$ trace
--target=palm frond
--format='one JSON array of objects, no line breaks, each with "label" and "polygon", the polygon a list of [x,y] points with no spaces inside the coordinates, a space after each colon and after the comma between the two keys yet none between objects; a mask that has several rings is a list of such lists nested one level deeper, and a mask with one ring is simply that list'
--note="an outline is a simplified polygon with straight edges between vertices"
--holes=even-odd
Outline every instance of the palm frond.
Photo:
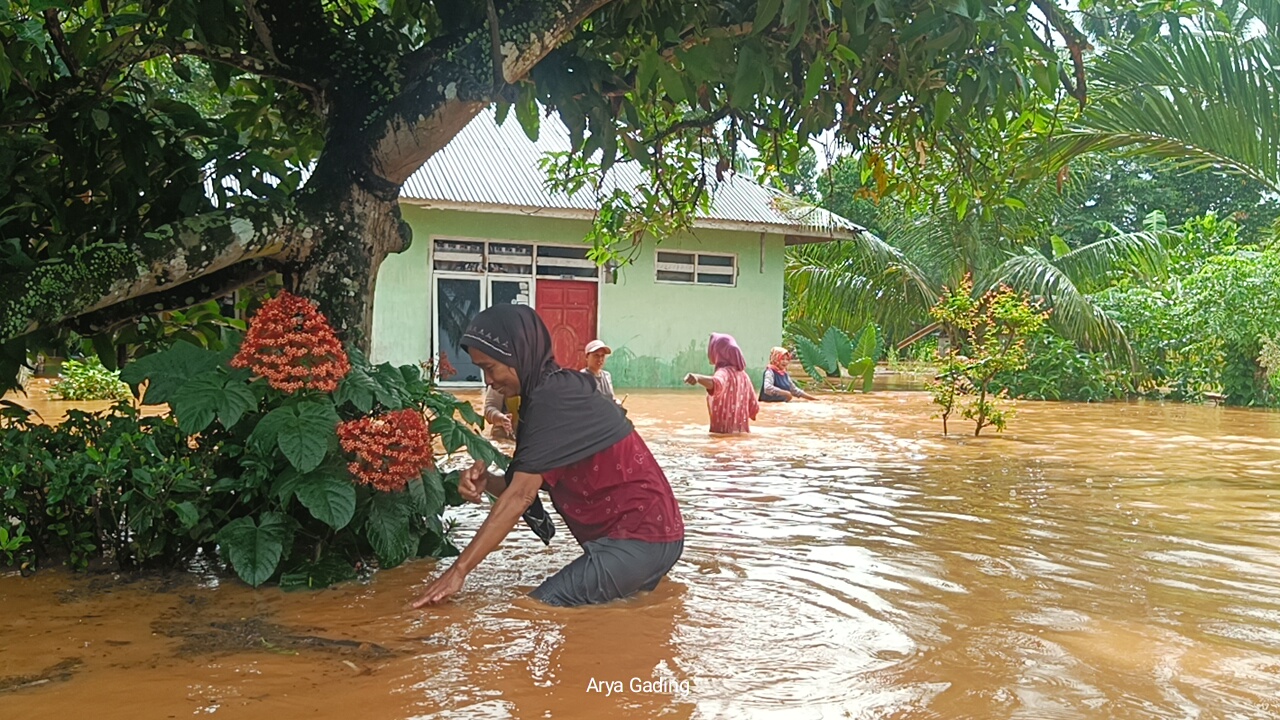
[{"label": "palm frond", "polygon": [[788,324],[806,323],[812,326],[836,326],[848,332],[857,331],[869,321],[874,321],[892,335],[919,322],[937,296],[928,278],[899,250],[867,232],[860,239],[829,244],[796,247],[789,250],[785,278],[788,301]]},{"label": "palm frond", "polygon": [[1049,144],[1051,160],[1058,163],[1086,152],[1121,149],[1160,158],[1184,169],[1212,168],[1240,173],[1261,182],[1272,191],[1280,192],[1280,113],[1276,112],[1275,99],[1280,93],[1280,73],[1276,71],[1280,50],[1275,36],[1266,33],[1247,38],[1224,33],[1186,31],[1160,41],[1113,49],[1101,54],[1092,69],[1097,95],[1075,126]]},{"label": "palm frond", "polygon": [[1093,243],[1075,249],[1054,259],[1052,263],[1058,268],[1078,287],[1084,289],[1099,289],[1113,279],[1117,272],[1127,272],[1146,279],[1161,277],[1167,270],[1169,258],[1166,244],[1174,234],[1169,232],[1139,231],[1105,237]]},{"label": "palm frond", "polygon": [[988,288],[1003,284],[1019,291],[1024,291],[1041,300],[1044,306],[1051,309],[1050,323],[1059,334],[1085,348],[1105,352],[1132,365],[1134,356],[1123,328],[1085,293],[1081,291],[1066,272],[1034,249],[1027,248],[1024,253],[1008,259],[993,272]]}]

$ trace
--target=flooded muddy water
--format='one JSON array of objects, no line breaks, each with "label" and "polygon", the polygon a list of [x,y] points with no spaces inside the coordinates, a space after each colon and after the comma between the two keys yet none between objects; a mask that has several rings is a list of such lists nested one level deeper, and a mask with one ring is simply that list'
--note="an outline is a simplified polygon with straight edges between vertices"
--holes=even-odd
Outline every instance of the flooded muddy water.
[{"label": "flooded muddy water", "polygon": [[[923,393],[888,391],[764,407],[752,436],[710,438],[700,392],[632,392],[626,406],[672,481],[689,529],[685,555],[657,591],[616,605],[581,609],[542,608],[522,594],[577,555],[565,532],[547,549],[529,532],[516,532],[470,578],[454,603],[420,612],[407,608],[437,567],[423,560],[327,591],[289,594],[200,575],[134,578],[44,571],[29,579],[0,575],[0,712],[18,718],[386,718],[1262,718],[1280,714],[1280,414],[1183,405],[1023,403],[1003,437],[942,436]],[[480,507],[455,512],[464,542],[482,518]]]}]

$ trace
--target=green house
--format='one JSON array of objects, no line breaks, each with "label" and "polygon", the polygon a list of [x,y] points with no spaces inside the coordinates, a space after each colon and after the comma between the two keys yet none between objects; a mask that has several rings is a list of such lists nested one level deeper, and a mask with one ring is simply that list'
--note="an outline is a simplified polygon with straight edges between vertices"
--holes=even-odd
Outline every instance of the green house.
[{"label": "green house", "polygon": [[[617,387],[673,387],[689,372],[707,372],[706,345],[710,332],[731,333],[740,343],[757,384],[771,348],[782,341],[784,247],[791,245],[854,238],[862,229],[846,220],[736,174],[714,187],[711,210],[699,216],[692,231],[660,242],[647,241],[632,263],[619,268],[599,267],[587,257],[586,237],[595,211],[594,198],[586,191],[571,196],[546,190],[539,161],[546,153],[570,149],[568,130],[550,118],[544,118],[538,140],[532,143],[514,119],[499,125],[492,110],[482,113],[406,182],[400,200],[404,220],[412,226],[414,239],[408,251],[388,258],[381,267],[375,292],[372,360],[415,364],[444,354],[458,372],[450,382],[462,385],[482,383],[479,371],[458,348],[459,338],[471,317],[497,302],[531,304],[549,325],[558,362],[567,367],[583,368],[585,344],[598,336],[615,350],[607,365]],[[618,165],[609,176],[623,187],[638,187],[645,179],[633,165]]]}]

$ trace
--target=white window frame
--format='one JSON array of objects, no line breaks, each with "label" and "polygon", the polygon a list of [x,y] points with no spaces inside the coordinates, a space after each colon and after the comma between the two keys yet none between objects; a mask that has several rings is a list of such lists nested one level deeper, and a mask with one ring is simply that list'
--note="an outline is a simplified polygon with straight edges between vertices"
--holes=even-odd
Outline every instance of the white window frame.
[{"label": "white window frame", "polygon": [[[738,272],[738,255],[734,253],[717,253],[655,248],[655,282],[663,284],[694,285],[706,287],[736,287]],[[659,262],[659,253],[666,253],[691,256],[693,263]],[[732,262],[729,266],[709,265],[701,265],[701,257],[729,258]],[[705,275],[718,275],[730,277],[730,283],[720,283],[702,282],[697,279],[700,274]],[[693,280],[673,280],[660,278],[658,273],[665,272],[689,273]]]}]

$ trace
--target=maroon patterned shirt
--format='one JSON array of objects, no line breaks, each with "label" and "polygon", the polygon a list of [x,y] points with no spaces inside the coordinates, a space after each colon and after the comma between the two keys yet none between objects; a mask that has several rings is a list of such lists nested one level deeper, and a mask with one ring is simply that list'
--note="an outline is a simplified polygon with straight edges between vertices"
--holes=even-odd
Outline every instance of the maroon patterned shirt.
[{"label": "maroon patterned shirt", "polygon": [[581,543],[603,538],[640,540],[650,542],[672,542],[684,538],[684,527],[679,507],[664,473],[637,432],[632,432],[629,436],[595,455],[567,466],[542,473],[544,486],[550,493],[553,504],[563,517],[571,533]]}]

